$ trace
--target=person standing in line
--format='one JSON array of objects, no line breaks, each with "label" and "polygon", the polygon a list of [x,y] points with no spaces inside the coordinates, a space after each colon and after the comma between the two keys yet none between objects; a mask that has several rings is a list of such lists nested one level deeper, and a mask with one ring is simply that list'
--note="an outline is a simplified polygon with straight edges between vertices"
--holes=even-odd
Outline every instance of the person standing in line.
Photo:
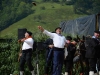
[{"label": "person standing in line", "polygon": [[65,75],[72,75],[72,70],[73,64],[73,60],[76,50],[76,46],[78,41],[75,37],[73,40],[73,41],[68,44],[67,48],[68,54],[66,58],[65,65]]},{"label": "person standing in line", "polygon": [[67,46],[71,43],[72,39],[72,37],[71,36],[67,36],[66,39],[66,45],[64,55],[65,53],[64,57],[65,56],[64,62],[65,68],[65,75],[68,75],[68,73],[66,69],[67,68],[66,65],[67,60],[66,62],[67,59],[66,59],[68,55]]},{"label": "person standing in line", "polygon": [[66,42],[66,38],[65,37],[61,35],[61,28],[59,27],[58,26],[55,30],[56,33],[52,33],[44,29],[43,27],[39,26],[38,25],[38,29],[48,36],[52,39],[53,39],[54,48],[53,49],[53,70],[52,75],[61,75],[62,71],[63,64],[64,58],[64,49]]},{"label": "person standing in line", "polygon": [[[98,48],[97,48],[99,43],[98,39],[100,35],[99,34],[100,32],[98,31],[94,31],[94,35],[92,36],[93,37],[88,40],[87,39],[85,44],[86,46],[86,53],[85,57],[88,59],[89,63],[89,75],[95,75],[96,71],[97,73],[96,66],[98,60],[97,56],[98,58],[97,54],[98,56],[97,52]],[[100,73],[98,74],[100,75]],[[99,70],[99,72],[100,72],[100,71]]]},{"label": "person standing in line", "polygon": [[43,43],[43,45],[46,49],[46,60],[45,71],[45,75],[49,75],[50,74],[48,73],[52,71],[52,67],[53,63],[52,65],[53,55],[53,49],[54,45],[53,44],[53,40],[49,38]]},{"label": "person standing in line", "polygon": [[20,75],[24,75],[24,67],[26,61],[29,68],[30,72],[31,70],[32,75],[34,75],[34,69],[31,62],[32,52],[34,41],[32,38],[32,32],[28,31],[26,31],[25,36],[26,37],[20,40],[19,41],[19,42],[23,42],[22,49],[22,54],[20,58]]}]

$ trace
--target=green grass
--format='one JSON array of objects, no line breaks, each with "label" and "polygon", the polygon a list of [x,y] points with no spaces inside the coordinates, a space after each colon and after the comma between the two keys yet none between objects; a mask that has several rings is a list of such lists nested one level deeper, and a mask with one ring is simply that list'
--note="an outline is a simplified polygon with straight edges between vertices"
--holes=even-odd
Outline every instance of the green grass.
[{"label": "green grass", "polygon": [[57,3],[43,2],[45,3],[37,3],[37,6],[33,6],[32,9],[36,11],[35,12],[31,14],[17,22],[11,25],[7,28],[2,31],[1,33],[1,37],[6,36],[6,35],[9,36],[16,36],[18,31],[18,28],[27,28],[28,30],[34,32],[32,33],[37,32],[39,31],[37,27],[39,25],[43,26],[44,28],[50,31],[52,31],[57,27],[58,27],[61,21],[65,21],[75,19],[86,15],[81,15],[75,14],[73,10],[73,6],[68,6],[63,4]]}]

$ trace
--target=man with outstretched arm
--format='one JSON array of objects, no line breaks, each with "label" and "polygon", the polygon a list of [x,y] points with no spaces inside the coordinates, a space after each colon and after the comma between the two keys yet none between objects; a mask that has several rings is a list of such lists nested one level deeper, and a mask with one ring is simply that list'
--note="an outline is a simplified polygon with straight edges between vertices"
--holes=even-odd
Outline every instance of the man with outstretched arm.
[{"label": "man with outstretched arm", "polygon": [[61,28],[59,27],[58,26],[55,30],[56,33],[52,33],[44,29],[43,27],[39,26],[38,27],[40,31],[41,29],[41,31],[52,39],[53,39],[54,48],[53,51],[54,49],[53,56],[53,70],[52,75],[61,75],[62,71],[63,64],[64,58],[64,49],[66,42],[66,38],[65,37],[61,35]]}]

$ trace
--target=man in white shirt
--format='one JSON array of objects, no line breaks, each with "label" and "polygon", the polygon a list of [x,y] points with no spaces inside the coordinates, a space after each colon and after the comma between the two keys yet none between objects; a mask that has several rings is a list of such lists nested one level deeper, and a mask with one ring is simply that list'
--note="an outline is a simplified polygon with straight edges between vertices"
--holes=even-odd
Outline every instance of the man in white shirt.
[{"label": "man in white shirt", "polygon": [[52,39],[53,39],[54,48],[53,51],[54,49],[53,56],[53,70],[52,75],[61,75],[62,71],[62,69],[64,58],[64,49],[66,42],[66,38],[65,37],[61,35],[61,28],[59,27],[58,26],[55,30],[56,33],[52,33],[46,30],[40,26],[38,26],[39,30],[41,30],[41,31]]},{"label": "man in white shirt", "polygon": [[32,75],[34,75],[34,69],[31,63],[32,52],[34,40],[33,40],[31,35],[33,34],[29,31],[28,30],[25,34],[25,38],[21,39],[20,42],[23,42],[22,51],[22,55],[20,59],[20,75],[24,75],[24,66],[26,61],[27,63],[27,64],[29,68],[30,72],[31,70]]}]

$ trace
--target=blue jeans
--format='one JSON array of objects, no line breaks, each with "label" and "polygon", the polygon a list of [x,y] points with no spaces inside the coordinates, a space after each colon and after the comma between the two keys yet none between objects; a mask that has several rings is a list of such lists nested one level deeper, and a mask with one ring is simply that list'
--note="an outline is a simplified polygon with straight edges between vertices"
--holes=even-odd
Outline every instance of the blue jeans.
[{"label": "blue jeans", "polygon": [[62,71],[63,64],[64,58],[64,50],[60,50],[56,51],[54,50],[53,65],[53,71],[52,75],[61,75]]}]

